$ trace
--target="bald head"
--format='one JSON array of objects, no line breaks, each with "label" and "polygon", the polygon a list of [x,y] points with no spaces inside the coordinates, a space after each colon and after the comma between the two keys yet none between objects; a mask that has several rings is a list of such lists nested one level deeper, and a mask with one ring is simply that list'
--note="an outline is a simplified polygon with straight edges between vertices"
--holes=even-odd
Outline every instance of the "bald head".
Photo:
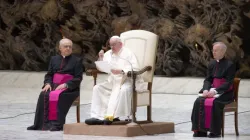
[{"label": "bald head", "polygon": [[59,41],[59,46],[61,46],[66,45],[64,44],[71,45],[72,47],[73,43],[70,39],[64,38]]},{"label": "bald head", "polygon": [[214,45],[212,46],[218,45],[221,49],[226,51],[227,50],[227,46],[222,42],[216,42],[212,44]]},{"label": "bald head", "polygon": [[221,42],[217,42],[213,43],[213,53],[214,59],[218,60],[222,59],[225,55],[227,49],[227,45],[226,47],[225,43]]},{"label": "bald head", "polygon": [[72,51],[73,43],[70,39],[64,38],[60,40],[59,43],[59,49],[62,56],[67,56],[71,55]]}]

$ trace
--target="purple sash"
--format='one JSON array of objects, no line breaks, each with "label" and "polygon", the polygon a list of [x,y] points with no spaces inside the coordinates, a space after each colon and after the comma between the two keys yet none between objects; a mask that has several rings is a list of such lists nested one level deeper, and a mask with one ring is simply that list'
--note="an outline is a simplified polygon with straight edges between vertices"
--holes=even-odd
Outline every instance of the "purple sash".
[{"label": "purple sash", "polygon": [[210,128],[211,116],[212,109],[213,105],[213,102],[215,98],[206,98],[205,101],[204,106],[205,104],[205,128]]},{"label": "purple sash", "polygon": [[[51,120],[57,120],[57,106],[60,93],[61,93],[65,90],[67,89],[63,89],[61,90],[55,90],[50,92],[49,97],[49,114],[48,119]],[[70,80],[73,79],[73,76],[68,74],[60,74],[56,73],[55,75],[54,73],[53,79],[53,83],[57,85],[59,85],[65,83]]]},{"label": "purple sash", "polygon": [[[204,105],[205,107],[205,128],[210,128],[211,116],[212,109],[213,105],[213,102],[215,98],[206,98],[205,101]],[[212,87],[214,88],[218,88],[220,86],[225,82],[227,81],[225,79],[221,79],[215,78],[214,77]],[[229,89],[227,91],[231,90],[233,89],[233,85],[231,85]]]}]

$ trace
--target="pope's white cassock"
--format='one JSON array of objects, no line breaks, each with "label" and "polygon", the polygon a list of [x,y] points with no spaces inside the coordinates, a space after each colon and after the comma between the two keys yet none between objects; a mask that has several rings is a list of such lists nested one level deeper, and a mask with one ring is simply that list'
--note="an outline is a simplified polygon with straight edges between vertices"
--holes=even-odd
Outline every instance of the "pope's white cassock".
[{"label": "pope's white cassock", "polygon": [[[106,117],[113,117],[113,118],[129,116],[131,115],[132,88],[132,79],[126,76],[127,72],[132,70],[131,69],[131,65],[134,71],[139,70],[139,65],[137,61],[136,56],[127,48],[122,47],[118,54],[118,55],[112,53],[112,50],[107,51],[104,55],[103,61],[107,61],[111,66],[114,69],[118,69],[122,70],[126,73],[124,74],[117,74],[117,75],[110,73],[108,79],[104,82],[100,84],[94,86],[93,90],[91,110],[91,117],[96,118],[102,120]],[[143,81],[143,79],[139,76],[137,76],[136,85],[136,90],[139,92],[143,92],[141,91],[147,90],[147,83]]]}]

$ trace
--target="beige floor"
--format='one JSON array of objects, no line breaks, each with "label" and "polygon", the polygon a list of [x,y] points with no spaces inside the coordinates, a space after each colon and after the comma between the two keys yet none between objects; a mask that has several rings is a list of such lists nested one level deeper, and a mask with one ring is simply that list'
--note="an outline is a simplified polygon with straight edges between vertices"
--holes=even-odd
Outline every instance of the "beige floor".
[{"label": "beige floor", "polygon": [[[77,139],[79,140],[92,139],[105,140],[103,139],[120,140],[146,140],[150,139],[159,140],[165,139],[170,140],[185,140],[200,139],[192,137],[190,118],[193,102],[197,95],[176,94],[166,93],[167,89],[162,88],[154,92],[152,100],[153,106],[153,115],[152,117],[154,121],[171,121],[175,123],[175,133],[150,136],[145,136],[129,138],[117,137],[107,137],[85,136],[81,136],[63,135],[63,132],[51,132],[47,131],[43,132],[39,131],[27,131],[26,127],[32,124],[33,122],[36,103],[44,73],[11,72],[0,72],[0,140],[10,140],[14,139],[23,140],[73,140]],[[236,138],[234,130],[233,116],[229,112],[226,117],[225,132],[225,140],[250,140],[250,108],[249,104],[250,100],[247,96],[242,96],[239,100],[239,128],[240,136]],[[89,117],[91,94],[91,89],[93,85],[92,81],[90,77],[84,77],[83,85],[84,89],[81,93],[81,99],[82,103],[81,108],[81,121]],[[72,107],[68,114],[66,123],[72,123],[76,122],[75,107]],[[146,114],[145,108],[139,108],[137,116],[140,119],[144,118]],[[166,85],[168,84],[164,78],[158,78],[158,84]],[[186,78],[183,78],[183,83],[185,83]],[[176,86],[182,87],[185,85],[177,85]],[[200,79],[193,79],[198,82]],[[104,80],[104,76],[99,81]],[[210,138],[201,138],[205,140]],[[181,81],[181,77],[177,80]],[[12,80],[8,79],[12,77]],[[173,82],[176,79],[172,79]],[[249,82],[247,79],[245,82]]]}]

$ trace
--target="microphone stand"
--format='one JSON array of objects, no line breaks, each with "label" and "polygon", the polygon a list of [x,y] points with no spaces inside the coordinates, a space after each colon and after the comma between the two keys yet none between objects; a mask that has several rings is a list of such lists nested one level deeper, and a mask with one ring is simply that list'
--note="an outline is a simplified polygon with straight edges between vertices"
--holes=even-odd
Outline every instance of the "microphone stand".
[{"label": "microphone stand", "polygon": [[[133,108],[135,104],[135,100],[134,95],[136,90],[135,89],[135,84],[136,76],[134,74],[132,63],[126,59],[122,58],[118,56],[115,57],[123,60],[124,60],[130,64],[131,70],[131,76],[133,85],[131,86],[133,86],[132,89],[132,101],[131,101],[132,103],[131,110],[133,114],[134,112]],[[135,126],[133,125],[138,125],[135,121],[135,117],[132,113],[132,121],[128,124],[126,125]],[[111,55],[112,57],[112,52]]]}]

